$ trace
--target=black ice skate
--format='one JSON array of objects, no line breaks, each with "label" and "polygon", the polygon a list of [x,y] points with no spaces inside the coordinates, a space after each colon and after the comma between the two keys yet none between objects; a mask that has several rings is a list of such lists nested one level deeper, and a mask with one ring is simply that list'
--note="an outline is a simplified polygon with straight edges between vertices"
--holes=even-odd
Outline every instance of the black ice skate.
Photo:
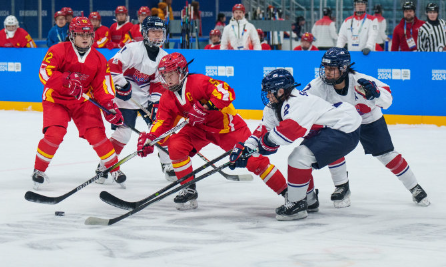
[{"label": "black ice skate", "polygon": [[180,191],[178,195],[174,198],[174,202],[178,205],[175,207],[179,210],[197,209],[198,205],[197,198],[198,198],[198,194],[196,190],[195,185],[191,185],[191,186],[185,188]]},{"label": "black ice skate", "polygon": [[318,212],[319,208],[318,194],[318,189],[314,189],[312,193],[311,194],[307,194],[307,201],[308,207],[307,211],[310,212]]},{"label": "black ice skate", "polygon": [[104,173],[105,169],[106,170],[105,166],[99,163],[96,170],[95,171],[97,176],[99,176],[99,179],[96,180],[95,183],[101,184],[105,184],[104,183],[108,177],[108,173]]},{"label": "black ice skate", "polygon": [[34,169],[32,176],[32,179],[34,183],[33,189],[38,190],[41,184],[42,185],[45,181],[46,180],[48,184],[49,183],[49,179],[45,172],[44,172]]},{"label": "black ice skate", "polygon": [[276,209],[276,219],[280,221],[285,221],[302,219],[307,217],[308,215],[307,211],[308,207],[307,205],[306,198],[296,202],[291,202],[287,200],[286,200],[285,204],[277,208]]},{"label": "black ice skate", "polygon": [[125,189],[126,187],[125,183],[126,179],[126,175],[120,170],[110,173],[116,183],[118,183],[121,187]]},{"label": "black ice skate", "polygon": [[333,201],[335,209],[336,208],[342,208],[349,207],[351,203],[350,198],[351,193],[349,189],[349,182],[336,186],[335,191],[332,193],[331,198],[332,202]]},{"label": "black ice skate", "polygon": [[427,197],[427,194],[422,187],[418,184],[409,191],[412,193],[413,202],[421,206],[426,206],[430,205],[430,202]]},{"label": "black ice skate", "polygon": [[171,163],[161,163],[162,170],[165,175],[165,179],[170,182],[173,182],[177,180],[177,178],[175,172]]}]

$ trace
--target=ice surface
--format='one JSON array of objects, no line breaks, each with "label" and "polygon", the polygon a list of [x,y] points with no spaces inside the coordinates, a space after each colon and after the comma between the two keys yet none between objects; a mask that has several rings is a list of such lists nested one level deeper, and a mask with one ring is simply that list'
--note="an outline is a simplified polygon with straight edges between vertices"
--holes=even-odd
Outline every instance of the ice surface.
[{"label": "ice surface", "polygon": [[[283,198],[276,195],[257,177],[251,182],[228,181],[218,174],[209,177],[198,183],[199,205],[197,210],[181,212],[176,210],[171,196],[112,226],[85,226],[84,222],[87,217],[113,218],[127,212],[103,203],[98,196],[103,189],[125,200],[137,201],[169,184],[164,179],[157,156],[152,154],[146,158],[134,158],[121,167],[128,177],[126,191],[115,184],[105,185],[92,184],[58,204],[53,206],[27,202],[23,196],[27,190],[32,190],[31,178],[37,145],[42,136],[42,113],[32,112],[0,111],[1,132],[0,237],[0,266],[8,266],[121,266],[330,266],[446,266],[446,182],[444,168],[446,164],[446,128],[433,126],[389,126],[396,150],[406,158],[420,183],[427,192],[432,203],[428,208],[416,206],[400,181],[377,160],[363,154],[361,145],[347,157],[353,204],[349,208],[335,209],[329,197],[334,188],[327,169],[314,172],[316,186],[320,191],[320,211],[301,221],[281,222],[275,220],[274,209],[283,203]],[[93,177],[98,161],[97,155],[86,141],[77,137],[78,132],[74,124],[70,123],[67,135],[47,171],[52,183],[43,186],[39,192],[52,197],[63,194]],[[287,168],[287,157],[294,146],[282,147],[271,159],[284,173]],[[224,152],[211,144],[201,152],[210,160]],[[136,134],[122,153],[124,157],[136,149]],[[147,129],[139,118],[136,128],[142,131]],[[192,160],[195,167],[204,162],[197,157]],[[65,211],[65,217],[54,216],[54,211]],[[250,128],[254,129],[258,121],[248,121]],[[246,174],[246,169],[230,173]]]}]

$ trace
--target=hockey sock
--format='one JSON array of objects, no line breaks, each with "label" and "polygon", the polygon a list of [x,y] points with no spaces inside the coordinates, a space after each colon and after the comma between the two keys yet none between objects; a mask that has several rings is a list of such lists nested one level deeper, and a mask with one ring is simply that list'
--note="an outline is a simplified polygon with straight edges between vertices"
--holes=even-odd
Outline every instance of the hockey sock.
[{"label": "hockey sock", "polygon": [[307,193],[307,190],[313,178],[312,175],[312,169],[300,169],[288,166],[288,200],[291,202],[296,202],[301,200],[305,198]]},{"label": "hockey sock", "polygon": [[344,157],[343,157],[328,165],[332,178],[334,185],[337,186],[345,183],[348,182],[347,167],[346,162]]},{"label": "hockey sock", "polygon": [[265,183],[269,187],[277,194],[279,194],[287,187],[286,180],[282,173],[272,164],[271,165],[268,158],[261,155],[258,157],[253,156],[248,159],[247,168],[250,172],[252,172],[260,177]]},{"label": "hockey sock", "polygon": [[120,142],[112,138],[110,138],[110,142],[112,143],[113,147],[114,148],[117,155],[119,155],[126,144]]},{"label": "hockey sock", "polygon": [[[118,162],[118,159],[112,144],[106,136],[104,131],[99,128],[90,128],[86,130],[84,136],[85,138],[97,153],[105,167],[108,168],[112,166]],[[119,166],[113,170],[115,171],[119,170]]]},{"label": "hockey sock", "polygon": [[402,156],[402,155],[395,151],[393,151],[377,157],[392,173],[394,173],[407,189],[409,190],[418,184],[418,183],[414,174],[406,161]]},{"label": "hockey sock", "polygon": [[48,166],[56,152],[59,146],[63,142],[63,138],[67,131],[65,128],[57,126],[50,126],[45,132],[43,140],[42,138],[38,145],[35,161],[35,165],[34,168],[40,171],[45,172]]},{"label": "hockey sock", "polygon": [[[193,171],[192,163],[190,157],[188,157],[178,160],[172,160],[172,164],[176,175],[178,179],[180,179]],[[184,184],[192,180],[194,178],[193,176],[180,183],[183,184]]]}]

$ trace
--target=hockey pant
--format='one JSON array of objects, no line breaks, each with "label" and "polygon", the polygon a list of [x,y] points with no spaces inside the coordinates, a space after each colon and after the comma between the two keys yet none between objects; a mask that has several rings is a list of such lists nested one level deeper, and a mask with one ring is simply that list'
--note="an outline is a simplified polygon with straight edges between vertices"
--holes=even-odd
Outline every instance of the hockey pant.
[{"label": "hockey pant", "polygon": [[[244,141],[252,134],[247,126],[241,128],[233,132],[222,134],[207,132],[187,124],[179,133],[171,136],[169,142],[169,151],[172,162],[178,180],[193,171],[191,157],[211,142],[226,151],[232,149],[236,143]],[[286,181],[283,175],[274,165],[270,164],[269,159],[261,155],[253,157],[249,157],[247,169],[260,177],[275,193],[280,194],[283,190],[287,188]],[[193,177],[182,182],[182,184],[191,181]]]}]

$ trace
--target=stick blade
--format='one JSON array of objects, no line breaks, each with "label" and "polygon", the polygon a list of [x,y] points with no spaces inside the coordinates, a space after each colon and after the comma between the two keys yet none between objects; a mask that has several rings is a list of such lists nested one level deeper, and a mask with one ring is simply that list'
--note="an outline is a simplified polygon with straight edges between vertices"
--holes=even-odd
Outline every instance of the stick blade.
[{"label": "stick blade", "polygon": [[136,204],[132,202],[128,202],[121,199],[111,194],[106,191],[102,191],[100,194],[100,199],[106,203],[110,205],[114,206],[121,209],[127,210],[131,210],[135,208],[136,208]]},{"label": "stick blade", "polygon": [[109,225],[110,220],[109,219],[105,219],[94,217],[88,217],[85,221],[85,225],[101,225],[105,226]]},{"label": "stick blade", "polygon": [[25,194],[25,199],[31,202],[46,204],[51,204],[53,205],[59,203],[60,201],[58,197],[50,197],[42,195],[39,194],[31,191],[27,191]]},{"label": "stick blade", "polygon": [[224,176],[227,180],[238,181],[251,181],[253,180],[253,176],[249,174],[235,175],[230,175],[228,174]]}]

